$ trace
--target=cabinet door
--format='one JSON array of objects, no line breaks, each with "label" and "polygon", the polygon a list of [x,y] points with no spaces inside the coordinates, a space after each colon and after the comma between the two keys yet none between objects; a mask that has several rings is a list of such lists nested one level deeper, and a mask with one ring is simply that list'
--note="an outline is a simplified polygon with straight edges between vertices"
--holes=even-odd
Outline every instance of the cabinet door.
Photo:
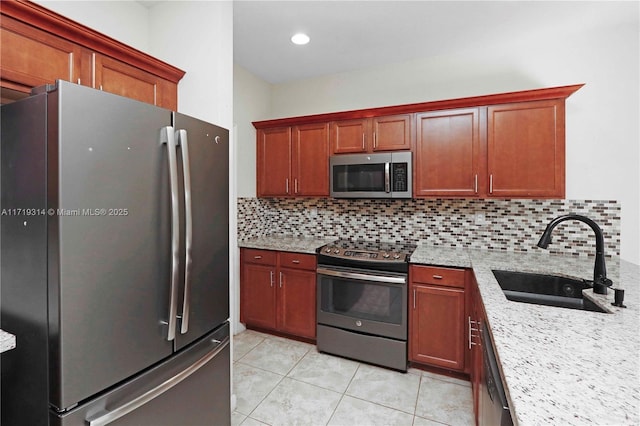
[{"label": "cabinet door", "polygon": [[290,194],[292,189],[291,174],[291,152],[292,144],[290,127],[281,127],[283,128],[262,129],[257,132],[257,186],[258,196],[266,197],[271,196],[285,196]]},{"label": "cabinet door", "polygon": [[488,125],[487,138],[489,185],[489,195],[496,197],[552,197],[563,198],[565,190],[565,175],[564,100],[536,101],[499,105],[488,107]]},{"label": "cabinet door", "polygon": [[169,109],[176,110],[177,86],[172,83],[157,76],[125,63],[96,53],[95,58],[95,88]]},{"label": "cabinet door", "polygon": [[276,329],[276,270],[275,266],[267,266],[243,262],[242,268],[241,287],[241,321],[249,325],[272,329]]},{"label": "cabinet door", "polygon": [[479,110],[474,108],[446,111],[430,112],[417,115],[416,164],[416,180],[414,184],[414,195],[419,196],[476,196],[479,190],[480,168],[480,139]]},{"label": "cabinet door", "polygon": [[279,312],[279,330],[293,335],[315,339],[316,335],[316,276],[315,272],[295,269],[281,268],[279,275],[279,296],[278,300]]},{"label": "cabinet door", "polygon": [[371,123],[369,119],[359,119],[355,120],[350,120],[331,122],[331,139],[332,149],[334,154],[351,153],[360,153],[367,152],[369,143],[368,138],[371,133],[370,129]]},{"label": "cabinet door", "polygon": [[466,331],[464,317],[464,289],[417,285],[413,284],[412,289],[412,305],[410,325],[410,356],[413,361],[454,370],[462,371],[464,367],[464,339]]},{"label": "cabinet door", "polygon": [[329,135],[327,122],[318,124],[302,125],[293,127],[293,157],[292,172],[294,181],[293,184],[293,191],[294,195],[310,196],[329,196]]},{"label": "cabinet door", "polygon": [[411,114],[404,114],[402,115],[376,117],[372,119],[373,137],[373,151],[411,150]]},{"label": "cabinet door", "polygon": [[20,92],[29,93],[31,88],[47,84],[52,84],[58,79],[89,85],[91,73],[91,56],[89,52],[77,45],[3,15],[0,36],[2,40],[0,44],[0,74],[3,86]]}]

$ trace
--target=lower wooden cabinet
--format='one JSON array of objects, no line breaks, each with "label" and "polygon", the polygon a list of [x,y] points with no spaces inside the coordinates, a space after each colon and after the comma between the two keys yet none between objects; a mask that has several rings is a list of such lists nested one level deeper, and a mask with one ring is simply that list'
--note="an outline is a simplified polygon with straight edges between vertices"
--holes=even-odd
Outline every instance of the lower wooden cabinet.
[{"label": "lower wooden cabinet", "polygon": [[410,361],[461,372],[465,371],[467,319],[465,315],[465,299],[466,273],[464,269],[450,268],[442,268],[412,265],[410,271],[409,357]]},{"label": "lower wooden cabinet", "polygon": [[470,311],[468,315],[468,347],[470,351],[470,379],[472,387],[474,413],[477,425],[481,416],[481,394],[480,390],[485,379],[484,372],[484,368],[483,351],[482,347],[483,343],[481,333],[482,325],[485,320],[484,309],[475,278],[471,273],[471,278],[468,287],[470,295]]},{"label": "lower wooden cabinet", "polygon": [[241,249],[241,283],[240,320],[247,325],[276,331],[305,338],[316,339],[316,257],[313,255],[265,250]]}]

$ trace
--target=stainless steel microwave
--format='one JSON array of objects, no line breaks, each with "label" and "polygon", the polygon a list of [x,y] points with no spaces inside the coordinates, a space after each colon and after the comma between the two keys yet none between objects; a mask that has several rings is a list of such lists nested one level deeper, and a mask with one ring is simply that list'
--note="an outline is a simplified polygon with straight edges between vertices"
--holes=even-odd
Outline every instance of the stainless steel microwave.
[{"label": "stainless steel microwave", "polygon": [[335,198],[412,198],[412,154],[409,150],[389,153],[362,154],[348,155],[338,155],[330,157],[330,195]]}]

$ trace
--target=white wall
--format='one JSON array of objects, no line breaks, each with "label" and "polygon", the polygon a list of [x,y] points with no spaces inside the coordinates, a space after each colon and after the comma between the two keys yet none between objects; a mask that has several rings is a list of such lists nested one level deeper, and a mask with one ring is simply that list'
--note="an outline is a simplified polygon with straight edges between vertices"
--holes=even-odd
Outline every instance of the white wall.
[{"label": "white wall", "polygon": [[271,95],[271,85],[255,76],[235,63],[234,68],[234,122],[237,126],[238,148],[238,166],[237,171],[238,197],[255,197],[256,193],[256,132],[251,122],[269,118]]},{"label": "white wall", "polygon": [[[275,118],[497,93],[583,83],[587,84],[566,101],[566,148],[567,156],[566,197],[570,199],[595,199],[618,200],[622,205],[621,236],[621,257],[640,265],[640,176],[638,171],[640,163],[638,118],[640,114],[640,61],[639,28],[637,18],[634,23],[608,27],[567,27],[541,33],[525,33],[511,37],[504,43],[470,51],[453,52],[448,55],[327,76],[272,86],[271,110],[268,118]],[[638,3],[627,3],[631,13],[638,13]],[[253,187],[239,188],[239,193],[252,193]],[[240,158],[239,168],[243,169],[255,164],[243,164]]]},{"label": "white wall", "polygon": [[64,16],[144,52],[149,54],[148,14],[149,10],[137,2],[131,1],[63,1],[35,0],[34,2],[39,4]]},{"label": "white wall", "polygon": [[179,84],[178,111],[211,122],[231,130],[233,125],[233,13],[231,1],[162,1],[150,9],[150,30],[149,35],[150,53],[187,72]]}]

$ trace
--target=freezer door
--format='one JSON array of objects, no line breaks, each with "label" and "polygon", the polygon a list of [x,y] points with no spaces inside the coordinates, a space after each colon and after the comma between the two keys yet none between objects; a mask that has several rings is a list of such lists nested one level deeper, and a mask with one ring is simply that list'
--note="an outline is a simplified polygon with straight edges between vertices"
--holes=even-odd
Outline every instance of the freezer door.
[{"label": "freezer door", "polygon": [[167,426],[197,426],[210,425],[221,426],[230,424],[230,366],[229,325],[224,325],[194,345],[188,348],[151,370],[123,384],[105,395],[84,404],[63,415],[51,412],[51,426]]},{"label": "freezer door", "polygon": [[107,93],[60,81],[58,90],[49,94],[48,182],[49,282],[50,372],[50,404],[61,409],[69,407],[131,376],[171,355],[173,342],[167,340],[167,321],[169,313],[170,245],[170,196],[167,145],[159,142],[160,129],[171,124],[171,111]]},{"label": "freezer door", "polygon": [[184,282],[179,299],[180,320],[176,334],[176,348],[181,348],[213,329],[229,318],[229,167],[228,156],[229,150],[228,131],[224,129],[185,115],[174,113],[174,127],[178,134],[176,140],[183,183],[184,201],[183,212],[180,216],[184,224],[184,250],[182,250]]}]

